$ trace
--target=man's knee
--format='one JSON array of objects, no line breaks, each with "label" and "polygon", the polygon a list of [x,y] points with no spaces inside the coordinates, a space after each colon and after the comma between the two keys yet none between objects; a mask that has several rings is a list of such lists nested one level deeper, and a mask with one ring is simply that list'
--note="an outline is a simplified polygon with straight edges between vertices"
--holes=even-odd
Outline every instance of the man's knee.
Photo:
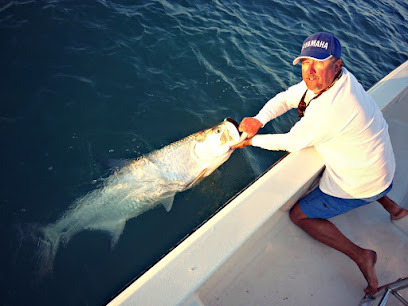
[{"label": "man's knee", "polygon": [[293,223],[294,223],[297,225],[302,220],[308,218],[301,209],[299,203],[296,203],[291,209],[289,213],[289,216]]}]

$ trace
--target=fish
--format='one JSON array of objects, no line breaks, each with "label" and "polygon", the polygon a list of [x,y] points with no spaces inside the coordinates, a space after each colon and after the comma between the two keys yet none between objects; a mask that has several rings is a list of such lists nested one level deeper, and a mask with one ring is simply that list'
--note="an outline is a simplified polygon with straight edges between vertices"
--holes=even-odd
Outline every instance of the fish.
[{"label": "fish", "polygon": [[103,180],[100,187],[77,199],[57,221],[37,229],[40,233],[36,258],[37,258],[38,275],[46,275],[52,271],[54,260],[60,245],[67,245],[73,236],[84,230],[100,230],[109,233],[112,248],[116,245],[124,229],[126,222],[161,204],[163,205],[167,212],[171,210],[176,193],[190,189],[212,173],[229,158],[234,150],[230,148],[240,140],[240,134],[238,130],[238,123],[228,117],[224,121],[212,127],[188,136],[182,139],[134,160],[128,161],[126,165]]}]

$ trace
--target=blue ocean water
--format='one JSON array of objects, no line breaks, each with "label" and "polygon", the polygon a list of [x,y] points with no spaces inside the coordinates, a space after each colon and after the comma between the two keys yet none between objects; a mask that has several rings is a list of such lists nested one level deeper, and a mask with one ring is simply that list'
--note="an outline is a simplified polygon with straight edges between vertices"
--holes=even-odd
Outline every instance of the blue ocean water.
[{"label": "blue ocean water", "polygon": [[[404,0],[330,1],[315,0],[291,1],[198,0],[158,1],[124,1],[23,0],[19,1],[0,1],[0,28],[2,80],[0,84],[0,129],[2,173],[0,188],[0,224],[2,253],[0,259],[0,289],[3,305],[99,305],[105,303],[128,283],[145,270],[284,154],[249,148],[235,152],[225,164],[195,188],[177,195],[172,210],[168,213],[160,206],[128,222],[118,244],[111,250],[108,237],[102,232],[84,231],[58,250],[52,275],[38,279],[35,274],[35,245],[27,239],[30,234],[22,230],[26,224],[48,224],[59,218],[76,199],[95,189],[102,178],[110,173],[95,160],[99,158],[136,158],[195,132],[212,126],[229,116],[239,121],[244,117],[255,115],[267,100],[301,79],[300,66],[292,66],[292,60],[298,55],[303,40],[315,31],[333,32],[343,44],[343,63],[367,89],[393,69],[408,59],[408,5]],[[265,133],[286,132],[296,121],[296,113],[290,112],[262,129]]]}]

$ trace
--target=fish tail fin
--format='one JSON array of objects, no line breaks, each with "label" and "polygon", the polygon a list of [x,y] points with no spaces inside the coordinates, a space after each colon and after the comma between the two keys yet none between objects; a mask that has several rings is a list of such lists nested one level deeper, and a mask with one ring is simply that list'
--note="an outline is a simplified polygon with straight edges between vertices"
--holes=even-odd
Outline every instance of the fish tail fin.
[{"label": "fish tail fin", "polygon": [[[50,226],[45,227],[39,224],[33,223],[17,223],[12,226],[12,229],[16,237],[16,242],[15,253],[13,257],[16,265],[18,265],[26,263],[30,265],[36,279],[38,281],[52,272],[54,261],[61,239],[60,235]],[[27,257],[28,253],[32,256]]]},{"label": "fish tail fin", "polygon": [[37,230],[38,235],[36,252],[37,272],[38,276],[43,277],[50,274],[53,269],[55,257],[61,241],[61,236],[57,232],[53,231],[53,228],[49,226],[45,227],[39,227]]}]

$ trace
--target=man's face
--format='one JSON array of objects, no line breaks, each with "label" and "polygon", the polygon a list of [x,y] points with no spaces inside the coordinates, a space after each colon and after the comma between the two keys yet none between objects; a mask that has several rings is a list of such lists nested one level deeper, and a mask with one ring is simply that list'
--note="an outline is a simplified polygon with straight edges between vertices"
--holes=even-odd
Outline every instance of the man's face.
[{"label": "man's face", "polygon": [[322,61],[315,60],[306,58],[307,59],[302,59],[302,76],[309,90],[313,91],[316,94],[325,89],[331,84],[335,76],[341,67],[341,60],[334,61],[332,58]]}]

